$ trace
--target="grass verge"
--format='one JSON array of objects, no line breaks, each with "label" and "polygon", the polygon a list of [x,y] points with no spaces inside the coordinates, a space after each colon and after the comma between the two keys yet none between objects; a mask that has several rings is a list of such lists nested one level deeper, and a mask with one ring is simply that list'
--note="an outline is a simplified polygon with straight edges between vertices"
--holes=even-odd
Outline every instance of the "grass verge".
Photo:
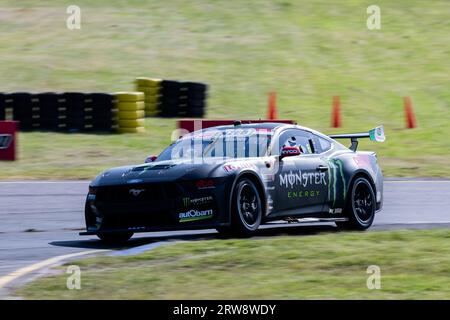
[{"label": "grass verge", "polygon": [[[81,266],[81,290],[67,290],[65,266],[59,268],[60,274],[36,280],[19,290],[18,294],[28,299],[450,299],[450,229],[445,229],[428,230],[351,233],[324,233],[315,235],[274,237],[255,239],[206,240],[163,246],[136,256],[96,257],[69,263]],[[370,265],[378,265],[381,270],[381,290],[369,290],[366,284],[369,276],[366,272]]]}]

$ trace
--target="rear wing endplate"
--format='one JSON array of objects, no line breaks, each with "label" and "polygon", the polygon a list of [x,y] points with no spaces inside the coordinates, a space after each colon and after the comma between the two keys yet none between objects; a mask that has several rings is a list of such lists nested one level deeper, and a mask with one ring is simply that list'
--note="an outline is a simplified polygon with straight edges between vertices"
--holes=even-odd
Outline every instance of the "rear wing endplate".
[{"label": "rear wing endplate", "polygon": [[335,139],[351,139],[351,144],[350,148],[352,151],[356,151],[358,146],[358,138],[369,138],[371,141],[384,142],[386,138],[385,138],[383,125],[381,125],[365,133],[359,133],[341,134],[329,135],[330,138]]}]

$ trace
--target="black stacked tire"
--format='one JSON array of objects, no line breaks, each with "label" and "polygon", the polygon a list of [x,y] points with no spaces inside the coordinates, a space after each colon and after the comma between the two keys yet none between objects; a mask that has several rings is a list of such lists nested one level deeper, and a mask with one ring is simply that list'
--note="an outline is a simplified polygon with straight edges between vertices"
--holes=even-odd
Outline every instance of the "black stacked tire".
[{"label": "black stacked tire", "polygon": [[6,120],[6,109],[5,94],[1,93],[0,94],[0,121],[5,120]]},{"label": "black stacked tire", "polygon": [[24,92],[17,92],[9,94],[7,98],[10,99],[13,112],[13,120],[20,122],[20,130],[25,131],[31,130],[34,128],[37,121],[32,118],[35,112],[34,107],[35,109],[36,105],[32,99],[32,94]]},{"label": "black stacked tire", "polygon": [[115,99],[114,95],[105,93],[92,93],[86,94],[85,101],[85,114],[91,115],[92,119],[91,121],[93,130],[98,131],[111,131],[117,129],[117,110],[115,106]]},{"label": "black stacked tire", "polygon": [[70,131],[84,131],[90,128],[88,126],[89,123],[86,118],[90,115],[85,112],[85,102],[86,94],[78,92],[67,92],[62,94],[66,110],[67,128]]},{"label": "black stacked tire", "polygon": [[162,117],[177,117],[179,112],[180,99],[181,93],[181,86],[180,82],[176,81],[168,80],[163,80],[161,83],[161,95],[162,93],[161,102],[161,108],[159,114]]},{"label": "black stacked tire", "polygon": [[200,117],[200,118],[204,117],[206,108],[207,89],[207,85],[202,83],[192,82],[184,82],[184,86],[187,90],[186,99],[187,109],[186,116],[191,117]]},{"label": "black stacked tire", "polygon": [[53,92],[48,92],[46,93],[40,93],[35,95],[39,109],[39,113],[40,129],[53,131],[58,130],[64,130],[66,126],[66,118],[65,114],[64,105],[61,95]]}]

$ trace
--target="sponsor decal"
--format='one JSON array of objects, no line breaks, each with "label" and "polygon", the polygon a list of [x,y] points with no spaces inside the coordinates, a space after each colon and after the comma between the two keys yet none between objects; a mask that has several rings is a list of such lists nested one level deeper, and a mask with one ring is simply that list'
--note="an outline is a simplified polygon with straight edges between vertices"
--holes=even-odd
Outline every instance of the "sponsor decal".
[{"label": "sponsor decal", "polygon": [[231,172],[242,169],[251,168],[255,168],[255,166],[253,163],[249,163],[244,161],[240,162],[238,162],[228,163],[224,165],[223,164],[223,169],[227,172]]},{"label": "sponsor decal", "polygon": [[208,189],[215,188],[215,184],[213,180],[200,180],[195,183],[197,188],[200,190],[203,189]]},{"label": "sponsor decal", "polygon": [[370,140],[380,142],[384,142],[386,138],[385,137],[384,131],[384,127],[381,125],[369,131],[370,136]]},{"label": "sponsor decal", "polygon": [[328,189],[328,201],[332,202],[332,207],[336,206],[336,201],[338,198],[338,192],[341,191],[344,200],[346,198],[347,188],[345,178],[343,171],[343,162],[339,159],[328,159],[328,164],[330,169],[328,173],[329,182]]},{"label": "sponsor decal", "polygon": [[280,186],[287,188],[291,188],[292,189],[297,186],[301,186],[306,187],[310,185],[327,185],[326,178],[326,172],[312,172],[314,171],[307,172],[303,172],[300,170],[297,172],[290,171],[289,173],[284,173],[280,175]]},{"label": "sponsor decal", "polygon": [[309,190],[303,191],[288,191],[287,195],[289,199],[303,198],[306,197],[317,197],[320,195],[320,191],[318,190]]},{"label": "sponsor decal", "polygon": [[10,134],[0,134],[0,149],[8,149],[12,141],[12,135]]},{"label": "sponsor decal", "polygon": [[353,158],[354,161],[358,166],[371,167],[371,164],[369,156],[364,154],[360,154],[354,157]]},{"label": "sponsor decal", "polygon": [[131,189],[130,188],[129,193],[136,197],[140,195],[141,193],[145,191],[145,189]]},{"label": "sponsor decal", "polygon": [[188,197],[186,197],[182,199],[184,207],[195,206],[207,204],[211,203],[213,201],[213,197],[211,196],[204,196],[206,197],[194,198],[192,199]]},{"label": "sponsor decal", "polygon": [[193,209],[186,212],[179,213],[179,222],[186,222],[200,220],[211,218],[212,218],[213,214],[213,210],[212,209],[204,210],[195,210]]}]

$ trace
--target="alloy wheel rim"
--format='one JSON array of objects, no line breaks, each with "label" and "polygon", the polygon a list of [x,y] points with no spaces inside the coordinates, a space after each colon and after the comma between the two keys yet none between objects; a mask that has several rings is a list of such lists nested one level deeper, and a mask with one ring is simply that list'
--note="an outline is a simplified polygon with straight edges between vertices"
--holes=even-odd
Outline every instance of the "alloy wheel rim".
[{"label": "alloy wheel rim", "polygon": [[256,192],[252,186],[248,184],[241,185],[238,195],[238,205],[239,213],[242,218],[243,222],[247,225],[251,227],[251,226],[255,225],[258,219],[259,208],[258,199]]},{"label": "alloy wheel rim", "polygon": [[357,217],[361,222],[365,223],[369,221],[372,217],[373,213],[373,196],[368,185],[362,182],[360,182],[355,186],[353,200],[353,206]]}]

